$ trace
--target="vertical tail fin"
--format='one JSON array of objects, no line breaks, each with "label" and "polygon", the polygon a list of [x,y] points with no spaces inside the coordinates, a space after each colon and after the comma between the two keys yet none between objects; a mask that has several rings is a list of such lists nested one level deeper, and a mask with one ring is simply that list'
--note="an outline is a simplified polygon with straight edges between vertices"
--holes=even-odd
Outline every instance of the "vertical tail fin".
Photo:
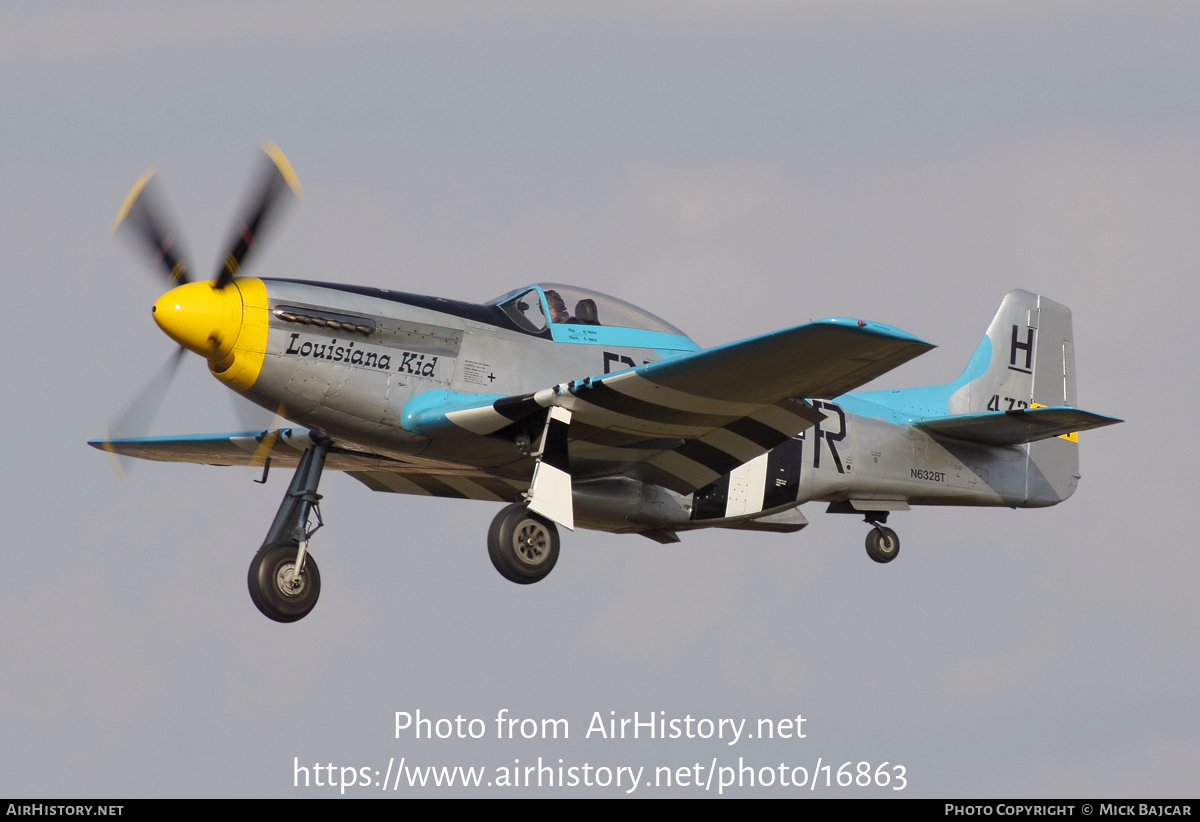
[{"label": "vertical tail fin", "polygon": [[[1077,406],[1071,312],[1066,306],[1029,292],[1017,290],[1008,293],[962,374],[950,384],[858,393],[851,396],[892,410],[898,422],[1012,411],[1043,406]],[[1066,434],[1021,444],[1025,452],[1025,507],[1050,506],[1071,496],[1078,482],[1079,472],[1077,434]]]},{"label": "vertical tail fin", "polygon": [[[1041,406],[1077,406],[1071,312],[1066,306],[1029,292],[1016,290],[1006,295],[997,313],[948,402],[948,411],[952,414],[1004,411]],[[1051,505],[1066,499],[1074,492],[1079,476],[1077,435],[1070,434],[1027,444],[1025,498],[1029,506]]]},{"label": "vertical tail fin", "polygon": [[1068,307],[1029,292],[1016,290],[1007,294],[980,344],[949,399],[948,413],[959,414],[1012,410],[1036,406],[1076,406],[1075,373],[1071,314]]}]

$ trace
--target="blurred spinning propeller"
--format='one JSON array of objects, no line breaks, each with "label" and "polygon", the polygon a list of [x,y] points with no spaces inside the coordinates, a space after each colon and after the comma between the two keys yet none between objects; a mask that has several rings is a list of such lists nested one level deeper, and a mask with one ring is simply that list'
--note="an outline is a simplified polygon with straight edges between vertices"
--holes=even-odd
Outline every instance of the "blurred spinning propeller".
[{"label": "blurred spinning propeller", "polygon": [[264,172],[247,203],[244,215],[233,233],[229,251],[223,258],[218,270],[215,288],[223,288],[236,277],[256,243],[260,241],[283,204],[290,200],[282,195],[290,192],[298,199],[303,196],[301,186],[289,162],[280,149],[272,143],[266,142],[262,147],[270,162],[265,165]]},{"label": "blurred spinning propeller", "polygon": [[[263,170],[251,191],[227,246],[228,250],[220,259],[215,280],[208,284],[215,293],[229,286],[242,270],[248,258],[290,199],[289,193],[298,199],[303,195],[300,184],[289,162],[280,149],[270,141],[261,146],[266,155]],[[173,289],[191,283],[186,255],[180,237],[158,192],[152,168],[139,177],[126,197],[113,224],[113,233],[121,232],[147,253],[153,266],[163,274]],[[143,437],[149,431],[187,349],[181,344],[148,385],[123,414],[107,428],[106,439]],[[120,463],[117,471],[125,474]]]}]

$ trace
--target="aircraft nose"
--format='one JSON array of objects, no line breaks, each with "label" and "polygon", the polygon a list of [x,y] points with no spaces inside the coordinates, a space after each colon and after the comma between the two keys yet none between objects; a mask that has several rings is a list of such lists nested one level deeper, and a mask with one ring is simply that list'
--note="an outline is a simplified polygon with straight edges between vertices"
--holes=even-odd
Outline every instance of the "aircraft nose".
[{"label": "aircraft nose", "polygon": [[213,288],[212,282],[193,282],[175,288],[161,296],[155,303],[152,310],[155,321],[166,334],[185,348],[210,360],[219,360],[231,351],[239,333],[242,319],[242,303],[239,289],[232,284],[219,289]]}]

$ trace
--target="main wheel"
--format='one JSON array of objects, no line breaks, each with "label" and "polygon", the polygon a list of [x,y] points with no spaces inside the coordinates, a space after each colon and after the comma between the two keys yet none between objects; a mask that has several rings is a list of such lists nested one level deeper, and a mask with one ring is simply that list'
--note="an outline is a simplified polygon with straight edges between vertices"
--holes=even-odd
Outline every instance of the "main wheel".
[{"label": "main wheel", "polygon": [[274,621],[286,623],[296,621],[307,615],[316,604],[320,591],[320,573],[312,554],[306,554],[303,568],[297,577],[295,569],[298,546],[292,542],[282,542],[266,546],[259,550],[250,566],[248,576],[248,588],[253,602],[263,614]]},{"label": "main wheel", "polygon": [[490,528],[487,541],[489,555],[495,568],[507,579],[518,584],[529,584],[542,580],[553,568],[559,555],[560,539],[555,524],[541,516],[529,511],[526,503],[508,505],[498,513]]},{"label": "main wheel", "polygon": [[895,559],[899,552],[900,542],[896,532],[889,528],[880,528],[872,527],[866,538],[866,550],[871,559],[880,563],[886,563]]}]

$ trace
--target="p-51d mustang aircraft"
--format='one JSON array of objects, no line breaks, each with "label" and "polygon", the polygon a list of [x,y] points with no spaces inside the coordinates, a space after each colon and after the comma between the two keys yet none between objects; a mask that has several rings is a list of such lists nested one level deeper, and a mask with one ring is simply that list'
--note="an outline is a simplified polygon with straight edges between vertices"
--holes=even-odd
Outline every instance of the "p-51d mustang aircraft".
[{"label": "p-51d mustang aircraft", "polygon": [[190,282],[184,256],[154,198],[149,172],[134,185],[116,220],[143,241],[175,286],[153,305],[154,320],[181,348],[122,425],[145,428],[185,349],[203,356],[216,379],[295,426],[237,433],[163,437],[110,436],[90,443],[117,455],[167,461],[264,467],[295,466],[291,483],[248,573],[254,604],[270,619],[288,623],[308,615],[319,597],[320,575],[307,546],[321,522],[317,489],[324,468],[342,470],[375,491],[505,502],[486,536],[490,559],[503,577],[523,585],[545,578],[559,558],[558,524],[678,542],[680,532],[703,528],[794,532],[808,524],[797,506],[819,500],[833,513],[858,513],[868,524],[866,551],[875,562],[888,563],[898,555],[899,539],[885,524],[890,513],[918,505],[1049,507],[1071,496],[1079,479],[1077,432],[1121,421],[1077,409],[1071,315],[1067,307],[1026,291],[1010,291],[960,377],[949,384],[908,389],[847,393],[934,347],[898,329],[859,319],[827,319],[704,350],[668,322],[625,302],[581,287],[533,284],[480,304],[359,286],[238,276],[247,257],[280,204],[301,190],[289,163],[275,146],[266,143],[267,171],[214,281]]}]

